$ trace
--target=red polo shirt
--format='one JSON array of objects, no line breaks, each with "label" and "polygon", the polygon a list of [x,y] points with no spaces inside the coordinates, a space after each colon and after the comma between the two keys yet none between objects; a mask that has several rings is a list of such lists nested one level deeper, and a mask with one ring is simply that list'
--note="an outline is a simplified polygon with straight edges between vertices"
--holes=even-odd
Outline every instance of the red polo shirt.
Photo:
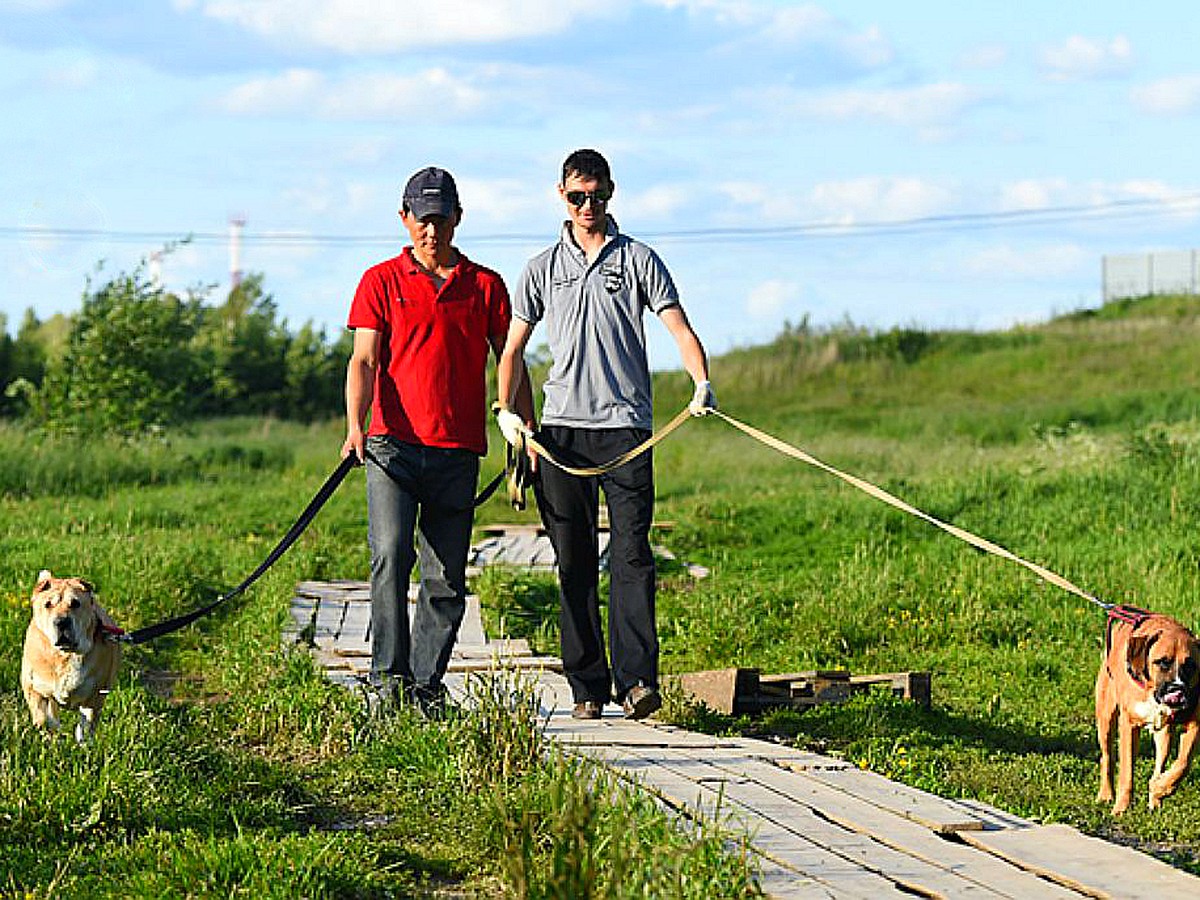
[{"label": "red polo shirt", "polygon": [[408,246],[399,256],[380,263],[365,271],[352,302],[347,328],[368,328],[381,333],[380,350],[368,435],[389,435],[405,442],[430,446],[469,449],[481,455],[486,453],[486,369],[491,337],[504,342],[511,316],[509,297],[501,276],[472,262],[460,253],[458,264],[439,290],[417,265]]}]

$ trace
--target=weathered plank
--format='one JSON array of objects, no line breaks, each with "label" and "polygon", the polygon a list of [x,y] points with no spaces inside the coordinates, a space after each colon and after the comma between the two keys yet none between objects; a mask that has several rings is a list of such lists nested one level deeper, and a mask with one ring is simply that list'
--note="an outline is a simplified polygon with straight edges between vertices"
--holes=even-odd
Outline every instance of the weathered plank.
[{"label": "weathered plank", "polygon": [[718,756],[711,759],[714,766],[752,780],[816,811],[823,817],[933,865],[944,868],[971,881],[997,888],[1011,897],[1078,898],[1077,893],[1051,883],[1019,867],[956,842],[949,841],[924,826],[844,791],[832,788],[813,778],[753,759],[729,759]]},{"label": "weathered plank", "polygon": [[481,672],[505,670],[516,670],[533,672],[552,671],[561,671],[562,666],[561,660],[555,657],[498,657],[490,659],[477,658],[459,659],[452,657],[448,666],[447,672]]},{"label": "weathered plank", "polygon": [[753,844],[767,855],[809,877],[826,882],[831,871],[881,876],[893,891],[896,886],[928,896],[999,898],[1005,894],[875,840],[872,836],[850,830],[828,820],[806,805],[797,803],[753,780],[722,770],[704,758],[665,751],[639,751],[635,753],[643,765],[632,768],[650,783],[657,783],[663,770],[681,776],[696,785],[692,790],[716,796],[707,802],[710,808],[719,801],[724,806],[718,809],[751,830]]},{"label": "weathered plank", "polygon": [[[826,785],[852,795],[916,822],[938,833],[951,833],[982,830],[985,823],[956,804],[948,803],[937,796],[888,779],[876,773],[857,769],[839,770],[807,770],[800,773]],[[791,768],[786,760],[782,765]]]},{"label": "weathered plank", "polygon": [[[768,860],[773,874],[770,897],[800,897],[877,898],[882,894],[895,892],[895,883],[805,839],[770,819],[738,806],[732,806],[718,789],[695,781],[667,767],[655,764],[631,751],[609,764],[677,808],[716,825],[724,830],[749,834],[754,851]],[[799,892],[795,894],[787,892],[793,887]]]},{"label": "weathered plank", "polygon": [[1194,900],[1200,896],[1200,879],[1138,851],[1083,834],[1068,826],[1058,824],[980,832],[964,833],[960,836],[972,845],[1087,895],[1114,900],[1135,900],[1152,897],[1156,900]]}]

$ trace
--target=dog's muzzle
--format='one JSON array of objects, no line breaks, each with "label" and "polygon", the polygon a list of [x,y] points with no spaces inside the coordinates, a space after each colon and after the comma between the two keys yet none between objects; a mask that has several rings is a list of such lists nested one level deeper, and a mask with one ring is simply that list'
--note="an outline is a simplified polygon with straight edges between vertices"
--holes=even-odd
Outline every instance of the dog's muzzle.
[{"label": "dog's muzzle", "polygon": [[1187,685],[1181,681],[1174,680],[1164,685],[1159,691],[1156,698],[1159,703],[1174,710],[1184,709],[1188,704],[1189,700]]},{"label": "dog's muzzle", "polygon": [[71,619],[64,617],[55,620],[54,624],[55,630],[55,639],[54,644],[59,650],[70,651],[76,649],[78,643]]}]

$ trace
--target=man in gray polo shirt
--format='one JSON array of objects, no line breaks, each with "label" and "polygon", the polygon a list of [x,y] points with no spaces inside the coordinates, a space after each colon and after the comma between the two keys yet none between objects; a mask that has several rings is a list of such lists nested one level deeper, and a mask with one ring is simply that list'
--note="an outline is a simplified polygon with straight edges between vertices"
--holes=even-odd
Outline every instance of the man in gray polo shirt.
[{"label": "man in gray polo shirt", "polygon": [[[607,208],[615,188],[607,161],[597,151],[584,149],[567,156],[558,190],[568,213],[559,241],[528,262],[513,298],[513,317],[498,367],[499,423],[507,439],[516,443],[518,430],[535,426],[512,411],[521,382],[523,353],[536,324],[545,319],[553,362],[545,386],[540,439],[563,463],[585,468],[607,462],[647,440],[653,430],[651,384],[642,317],[647,308],[658,316],[675,340],[684,366],[697,385],[690,408],[697,416],[715,408],[705,352],[681,307],[675,285],[664,263],[651,248],[620,233]],[[609,473],[593,478],[570,475],[549,464],[540,465],[534,487],[541,516],[556,552],[560,585],[562,660],[574,696],[576,718],[597,718],[610,698],[621,704],[627,717],[641,719],[659,709],[658,646],[655,622],[655,566],[649,540],[654,501],[652,458],[648,451]],[[609,631],[611,654],[606,655],[599,614],[598,581],[598,491],[603,487],[609,514]]]}]

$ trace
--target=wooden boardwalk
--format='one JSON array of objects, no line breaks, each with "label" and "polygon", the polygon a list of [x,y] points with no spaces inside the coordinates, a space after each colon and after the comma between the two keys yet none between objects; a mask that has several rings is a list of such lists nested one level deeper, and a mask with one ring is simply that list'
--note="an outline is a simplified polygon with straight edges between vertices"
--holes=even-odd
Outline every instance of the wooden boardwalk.
[{"label": "wooden boardwalk", "polygon": [[[571,698],[558,658],[533,656],[525,641],[487,641],[476,599],[470,601],[446,683],[461,698],[467,673],[499,667],[521,668],[535,677],[548,737],[575,754],[600,762],[683,814],[717,822],[746,836],[758,858],[762,888],[772,898],[874,898],[903,895],[942,898],[1148,898],[1177,900],[1200,898],[1200,880],[1142,853],[1087,836],[1065,825],[1042,825],[978,803],[947,800],[861,770],[842,760],[753,739],[711,737],[652,722],[629,722],[611,705],[599,721],[577,721],[570,718]],[[352,685],[369,663],[369,591],[363,582],[301,582],[292,604],[290,639],[306,639],[333,680]]]}]

